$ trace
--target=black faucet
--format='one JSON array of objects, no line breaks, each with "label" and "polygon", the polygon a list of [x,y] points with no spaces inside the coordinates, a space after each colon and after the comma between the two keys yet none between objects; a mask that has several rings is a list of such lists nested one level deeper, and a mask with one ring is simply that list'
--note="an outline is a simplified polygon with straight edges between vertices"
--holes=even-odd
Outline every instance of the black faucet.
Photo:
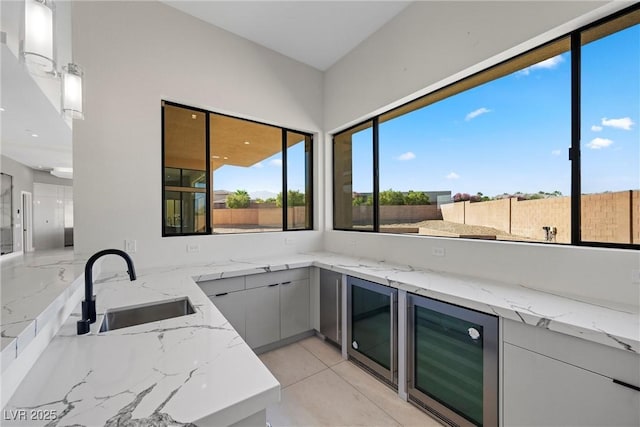
[{"label": "black faucet", "polygon": [[122,250],[114,249],[106,249],[96,253],[90,257],[85,266],[85,299],[82,303],[82,320],[77,321],[77,334],[81,335],[89,333],[90,329],[90,324],[96,322],[96,306],[95,295],[93,295],[92,269],[95,262],[101,257],[105,255],[119,255],[126,261],[129,275],[131,281],[137,280],[133,262],[129,255]]}]

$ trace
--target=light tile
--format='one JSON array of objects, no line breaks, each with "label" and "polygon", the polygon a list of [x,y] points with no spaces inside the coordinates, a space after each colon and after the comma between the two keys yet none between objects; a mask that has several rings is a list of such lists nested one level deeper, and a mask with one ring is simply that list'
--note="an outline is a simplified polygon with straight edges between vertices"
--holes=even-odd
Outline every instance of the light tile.
[{"label": "light tile", "polygon": [[343,379],[352,385],[385,412],[395,419],[396,421],[404,426],[440,427],[441,424],[411,404],[400,399],[395,391],[391,389],[363,370],[349,361],[344,361],[332,367],[332,370]]},{"label": "light tile", "polygon": [[298,343],[296,343],[265,353],[259,356],[261,360],[267,367],[280,383],[282,388],[284,388],[306,378],[327,368],[322,362]]},{"label": "light tile", "polygon": [[343,361],[341,353],[336,347],[315,336],[313,336],[298,342],[302,346],[328,366],[332,366]]},{"label": "light tile", "polygon": [[329,368],[283,390],[281,402],[267,409],[267,420],[273,427],[286,426],[396,426],[400,425],[353,387],[342,379]]}]

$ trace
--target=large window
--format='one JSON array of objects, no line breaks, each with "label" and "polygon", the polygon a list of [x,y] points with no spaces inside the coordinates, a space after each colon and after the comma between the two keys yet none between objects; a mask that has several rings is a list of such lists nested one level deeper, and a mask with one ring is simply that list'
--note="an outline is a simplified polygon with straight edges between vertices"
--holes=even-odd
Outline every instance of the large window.
[{"label": "large window", "polygon": [[312,135],[167,102],[163,102],[163,235],[215,234],[312,229],[313,204],[312,173]]},{"label": "large window", "polygon": [[636,127],[640,117],[640,11],[636,8],[561,38],[334,135],[334,228],[432,236],[616,246],[637,248],[640,243],[640,136]]},{"label": "large window", "polygon": [[373,165],[373,141],[372,122],[368,122],[335,136],[334,141],[334,223],[336,229],[357,230],[374,230],[374,209],[373,196],[374,192]]}]

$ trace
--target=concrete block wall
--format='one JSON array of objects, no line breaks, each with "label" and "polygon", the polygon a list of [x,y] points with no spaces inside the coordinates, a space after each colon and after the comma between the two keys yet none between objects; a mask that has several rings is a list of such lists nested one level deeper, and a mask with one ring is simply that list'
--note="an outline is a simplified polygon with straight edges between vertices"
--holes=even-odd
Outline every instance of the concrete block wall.
[{"label": "concrete block wall", "polygon": [[[544,226],[555,227],[557,231],[555,241],[559,243],[571,243],[571,197],[555,197],[553,198],[519,201],[515,198],[492,201],[471,203],[467,201],[454,203],[441,206],[443,220],[464,224],[490,226],[512,234],[538,240],[545,240]],[[583,241],[618,243],[640,243],[640,190],[583,195],[581,201],[581,232]]]}]

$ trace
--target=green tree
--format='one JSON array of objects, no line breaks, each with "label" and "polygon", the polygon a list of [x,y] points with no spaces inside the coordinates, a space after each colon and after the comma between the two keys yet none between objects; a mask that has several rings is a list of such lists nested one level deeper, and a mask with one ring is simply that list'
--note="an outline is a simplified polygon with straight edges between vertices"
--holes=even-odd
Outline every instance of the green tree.
[{"label": "green tree", "polygon": [[405,198],[403,193],[399,191],[395,191],[391,189],[383,191],[379,193],[379,201],[380,205],[405,205]]},{"label": "green tree", "polygon": [[[305,206],[305,195],[297,190],[289,190],[287,193],[287,201],[288,207],[299,206]],[[277,196],[275,201],[277,207],[282,207],[282,191]]]},{"label": "green tree", "polygon": [[428,205],[430,201],[429,197],[426,193],[417,191],[410,190],[404,198],[407,205]]},{"label": "green tree", "polygon": [[373,204],[373,200],[371,196],[363,195],[355,193],[354,193],[352,201],[352,205],[355,206],[370,206]]},{"label": "green tree", "polygon": [[231,209],[242,208],[248,208],[250,203],[250,197],[247,191],[243,190],[237,190],[232,194],[227,197],[226,202],[226,206]]}]

